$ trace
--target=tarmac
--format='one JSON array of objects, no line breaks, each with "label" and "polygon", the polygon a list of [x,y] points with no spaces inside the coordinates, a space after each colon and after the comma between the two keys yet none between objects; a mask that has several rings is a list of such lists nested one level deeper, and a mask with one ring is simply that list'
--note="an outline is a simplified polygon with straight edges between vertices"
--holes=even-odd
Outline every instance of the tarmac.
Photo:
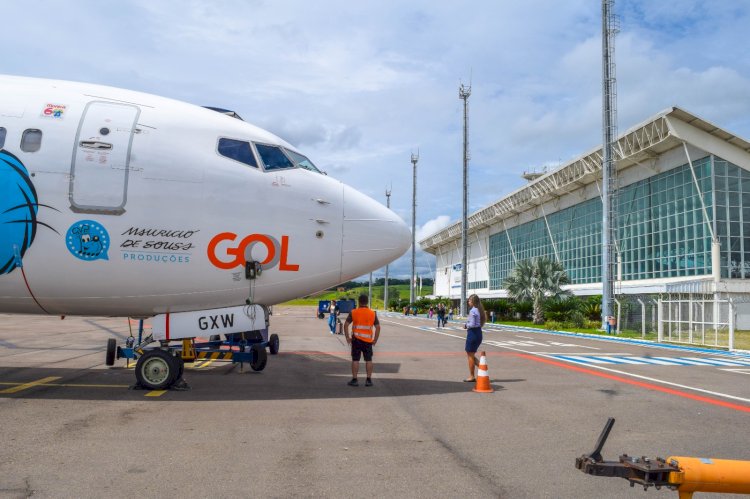
[{"label": "tarmac", "polygon": [[104,365],[106,340],[115,337],[120,344],[130,334],[127,318],[0,315],[0,498],[55,497],[428,497],[577,498],[676,497],[675,491],[631,488],[625,479],[587,476],[574,468],[575,458],[591,451],[608,417],[617,420],[603,451],[604,459],[615,460],[622,454],[651,457],[690,456],[750,460],[747,431],[750,420],[750,357],[695,349],[663,348],[650,344],[485,326],[484,343],[493,393],[473,393],[472,384],[461,382],[468,374],[464,343],[465,333],[457,321],[437,330],[436,321],[380,312],[381,338],[375,348],[374,387],[349,387],[350,360],[344,336],[329,334],[326,320],[316,319],[314,307],[275,307],[270,329],[281,337],[280,351],[261,373],[222,361],[200,361],[184,371],[190,391],[132,390],[134,371],[120,359],[113,368]]}]

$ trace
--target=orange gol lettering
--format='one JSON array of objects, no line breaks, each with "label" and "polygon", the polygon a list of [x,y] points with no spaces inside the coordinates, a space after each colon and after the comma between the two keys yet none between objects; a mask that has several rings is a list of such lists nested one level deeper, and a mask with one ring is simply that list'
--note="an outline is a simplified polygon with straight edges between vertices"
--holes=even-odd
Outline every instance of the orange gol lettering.
[{"label": "orange gol lettering", "polygon": [[260,244],[265,247],[267,253],[265,258],[259,264],[264,265],[269,264],[272,269],[277,263],[279,271],[299,271],[299,264],[288,264],[289,235],[282,235],[280,244],[274,237],[263,234],[251,234],[243,238],[236,247],[229,246],[223,253],[231,259],[226,261],[217,257],[217,246],[224,241],[233,242],[238,238],[237,234],[230,232],[223,232],[214,236],[210,241],[207,248],[207,256],[212,265],[220,269],[229,270],[245,265],[245,255],[247,248],[255,244]]},{"label": "orange gol lettering", "polygon": [[288,244],[289,236],[283,235],[281,243],[281,257],[279,265],[279,271],[299,271],[299,264],[287,264],[288,248]]}]

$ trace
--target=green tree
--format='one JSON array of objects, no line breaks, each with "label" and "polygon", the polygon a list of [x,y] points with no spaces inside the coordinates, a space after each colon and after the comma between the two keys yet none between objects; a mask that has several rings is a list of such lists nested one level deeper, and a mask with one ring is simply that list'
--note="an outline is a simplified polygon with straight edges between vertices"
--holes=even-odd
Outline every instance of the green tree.
[{"label": "green tree", "polygon": [[570,282],[562,264],[544,257],[520,261],[511,273],[505,280],[503,285],[511,297],[518,301],[529,300],[533,301],[533,324],[544,324],[543,304],[546,298],[560,298],[571,293],[565,290],[560,287]]}]

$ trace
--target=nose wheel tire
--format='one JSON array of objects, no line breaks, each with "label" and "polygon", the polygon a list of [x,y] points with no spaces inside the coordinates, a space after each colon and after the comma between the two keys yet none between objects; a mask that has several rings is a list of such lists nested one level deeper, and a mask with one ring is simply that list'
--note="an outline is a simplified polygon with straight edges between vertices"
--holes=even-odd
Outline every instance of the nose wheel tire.
[{"label": "nose wheel tire", "polygon": [[265,348],[258,344],[254,344],[252,347],[253,356],[253,360],[251,364],[251,368],[255,371],[261,371],[265,368],[267,361],[267,354]]},{"label": "nose wheel tire", "polygon": [[141,386],[151,390],[163,390],[169,388],[177,378],[179,369],[178,362],[176,358],[168,352],[163,350],[150,350],[143,354],[138,360],[135,370],[136,379]]},{"label": "nose wheel tire", "polygon": [[279,351],[279,347],[280,343],[279,338],[277,334],[271,334],[269,338],[269,351],[271,355],[276,355]]},{"label": "nose wheel tire", "polygon": [[107,341],[106,356],[106,360],[105,362],[107,366],[113,366],[115,362],[116,348],[117,348],[116,344],[116,340],[113,338],[109,338]]}]

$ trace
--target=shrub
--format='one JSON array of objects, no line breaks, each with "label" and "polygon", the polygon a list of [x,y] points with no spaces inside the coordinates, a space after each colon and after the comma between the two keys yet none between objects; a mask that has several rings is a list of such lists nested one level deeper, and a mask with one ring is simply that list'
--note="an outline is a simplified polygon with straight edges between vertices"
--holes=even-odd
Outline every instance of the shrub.
[{"label": "shrub", "polygon": [[589,296],[583,304],[582,309],[583,312],[588,319],[593,321],[601,319],[601,302],[602,298],[600,294],[596,296]]},{"label": "shrub", "polygon": [[574,327],[579,328],[584,328],[586,321],[584,314],[578,310],[574,310],[569,316],[569,320]]},{"label": "shrub", "polygon": [[514,302],[512,309],[512,314],[520,314],[521,318],[526,318],[530,317],[533,311],[533,303],[530,301],[523,301],[521,302]]},{"label": "shrub", "polygon": [[550,330],[558,331],[559,330],[564,330],[565,326],[563,322],[557,321],[547,321],[545,324],[545,329]]},{"label": "shrub", "polygon": [[544,315],[546,319],[559,322],[569,323],[580,328],[583,320],[580,310],[582,304],[580,299],[573,296],[547,300],[544,304]]},{"label": "shrub", "polygon": [[602,325],[600,321],[599,321],[590,320],[585,322],[585,327],[588,329],[600,329]]}]

